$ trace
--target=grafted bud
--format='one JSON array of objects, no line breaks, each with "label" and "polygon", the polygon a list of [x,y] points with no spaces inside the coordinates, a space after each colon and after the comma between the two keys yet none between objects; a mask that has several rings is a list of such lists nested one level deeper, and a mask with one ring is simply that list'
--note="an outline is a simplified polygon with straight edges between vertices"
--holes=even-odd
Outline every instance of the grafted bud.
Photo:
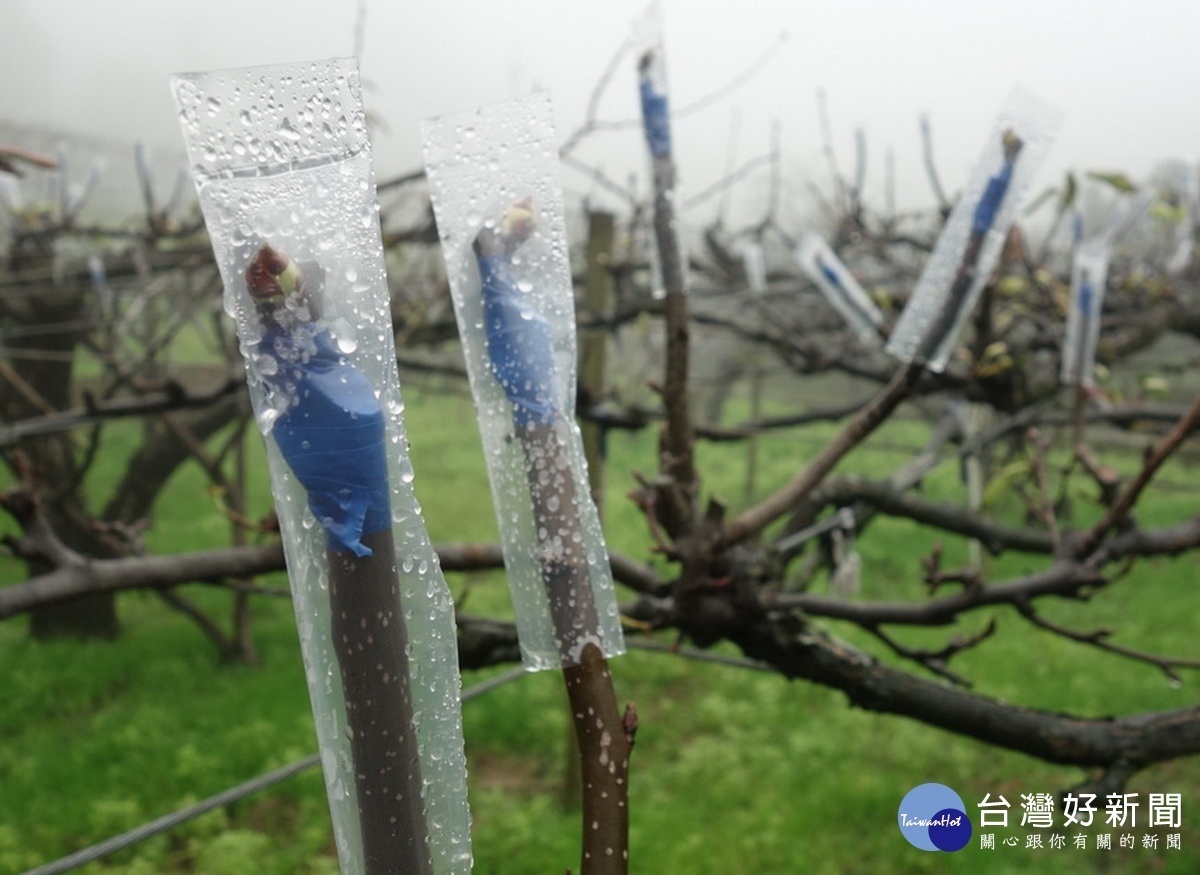
[{"label": "grafted bud", "polygon": [[253,299],[264,300],[286,296],[303,289],[299,270],[291,257],[267,244],[264,244],[246,269],[245,276],[248,290]]},{"label": "grafted bud", "polygon": [[507,249],[514,250],[532,235],[537,223],[537,218],[532,197],[526,196],[511,204],[501,221],[501,236],[505,241]]},{"label": "grafted bud", "polygon": [[536,210],[531,196],[525,196],[512,203],[506,210],[496,227],[483,227],[475,238],[474,249],[478,256],[485,257],[502,255],[511,256],[534,232],[538,222]]},{"label": "grafted bud", "polygon": [[1002,145],[1005,161],[1009,163],[1014,162],[1024,145],[1022,138],[1013,130],[1010,128],[1004,131],[1002,138]]}]

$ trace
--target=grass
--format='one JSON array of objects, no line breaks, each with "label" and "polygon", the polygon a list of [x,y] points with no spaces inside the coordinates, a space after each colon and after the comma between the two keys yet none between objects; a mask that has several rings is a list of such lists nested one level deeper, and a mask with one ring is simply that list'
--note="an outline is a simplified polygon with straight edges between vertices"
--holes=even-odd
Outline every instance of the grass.
[{"label": "grass", "polygon": [[[1144,805],[1149,792],[1179,792],[1183,798],[1182,850],[1121,849],[1095,850],[1092,827],[1087,850],[1005,848],[1002,839],[1027,835],[1019,826],[1019,794],[1060,790],[1084,775],[903,720],[849,709],[840,693],[767,675],[639,651],[612,661],[620,697],[637,702],[642,719],[632,773],[631,871],[653,873],[1195,872],[1200,869],[1200,771],[1194,758],[1143,771],[1131,783]],[[125,633],[117,644],[31,643],[20,620],[0,626],[0,659],[5,679],[0,739],[0,873],[19,872],[313,752],[315,740],[290,606],[276,599],[255,601],[254,635],[262,667],[221,666],[201,633],[146,594],[130,594],[120,601]],[[529,676],[464,706],[477,873],[560,873],[577,859],[578,814],[559,803],[567,733],[560,678],[548,672]],[[1173,687],[1157,671],[1046,635],[1025,625],[1011,610],[995,610],[947,630],[898,630],[908,645],[934,645],[997,618],[998,636],[954,665],[985,693],[1030,706],[1098,715],[1195,704],[1195,675]],[[312,772],[83,870],[95,873],[335,873],[322,781]],[[473,416],[465,399],[409,389],[407,419],[420,497],[434,541],[495,538]],[[1046,606],[1049,616],[1082,629],[1112,625],[1121,643],[1162,653],[1196,655],[1188,601],[1194,592],[1196,558],[1145,562],[1089,603]],[[1004,794],[1017,811],[1011,830],[996,830],[997,850],[930,855],[906,845],[895,826],[896,807],[909,788],[928,781],[947,783],[962,795],[972,816],[985,793]],[[906,521],[877,521],[861,542],[864,598],[920,598],[919,562],[932,540]],[[156,552],[219,545],[228,534],[196,469],[179,471],[147,537]],[[655,469],[653,436],[613,434],[609,447],[607,527],[614,548],[645,558],[643,524],[622,495],[633,486],[628,471]],[[760,441],[759,484],[780,483],[833,431],[824,426]],[[924,438],[921,426],[896,422],[844,467],[874,476],[889,472]],[[699,453],[707,488],[737,508],[744,486],[744,449],[704,444]],[[507,601],[502,575],[452,576],[472,613],[502,610]],[[133,446],[134,432],[111,427],[103,467],[88,485],[100,495]],[[1142,514],[1149,521],[1166,522],[1194,515],[1194,495],[1159,490]],[[945,465],[925,481],[928,496],[952,499],[961,493],[956,471]],[[993,580],[1045,565],[1043,559],[1013,555],[990,561]],[[252,517],[270,507],[261,465],[252,464]],[[192,586],[187,594],[220,616],[228,609],[228,595]],[[885,658],[874,639],[839,626],[833,631]],[[967,555],[961,539],[943,538],[948,566]],[[1176,463],[1161,478],[1184,482],[1193,474]],[[468,686],[492,672],[473,672],[463,679]],[[5,580],[21,577],[6,559]],[[1137,459],[1115,459],[1128,471]],[[1002,500],[996,513],[1016,512]]]}]

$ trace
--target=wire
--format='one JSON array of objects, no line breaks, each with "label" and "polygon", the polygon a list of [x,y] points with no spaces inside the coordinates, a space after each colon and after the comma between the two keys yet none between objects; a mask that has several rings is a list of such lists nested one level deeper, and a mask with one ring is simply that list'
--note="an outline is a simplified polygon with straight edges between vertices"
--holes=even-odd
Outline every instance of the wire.
[{"label": "wire", "polygon": [[[215,809],[230,805],[240,800],[284,781],[318,765],[321,759],[319,754],[315,754],[235,786],[193,805],[176,811],[123,833],[54,861],[27,871],[22,875],[57,875],[96,861],[181,825]],[[471,700],[524,676],[526,672],[523,667],[517,667],[471,687],[462,694],[462,702]]]},{"label": "wire", "polygon": [[632,639],[628,641],[629,648],[647,652],[675,656],[686,659],[732,667],[764,672],[778,673],[778,668],[761,661],[686,647],[678,647],[651,640]]}]

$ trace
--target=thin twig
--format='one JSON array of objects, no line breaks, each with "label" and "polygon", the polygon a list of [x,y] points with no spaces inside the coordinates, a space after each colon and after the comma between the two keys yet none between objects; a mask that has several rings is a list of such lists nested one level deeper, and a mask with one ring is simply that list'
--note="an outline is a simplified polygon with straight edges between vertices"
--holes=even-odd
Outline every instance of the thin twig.
[{"label": "thin twig", "polygon": [[[624,44],[610,61],[592,93],[584,123],[567,138],[560,150],[560,158],[563,150],[570,152],[588,135],[601,131],[630,130],[641,127],[641,119],[626,119],[605,121],[596,119],[595,115],[600,97],[610,81],[613,73],[628,50],[628,44]],[[748,83],[786,43],[788,36],[786,32],[781,32],[763,52],[754,59],[744,70],[710,92],[689,103],[671,111],[671,119],[679,119],[698,112],[730,95]]]},{"label": "thin twig", "polygon": [[932,130],[928,116],[923,114],[919,121],[921,136],[923,161],[927,176],[938,203],[939,209],[943,212],[949,212],[950,203],[942,186],[933,155]]},{"label": "thin twig", "polygon": [[1104,515],[1075,546],[1076,555],[1082,557],[1090,553],[1107,533],[1124,522],[1141,494],[1158,470],[1200,423],[1200,395],[1197,395],[1190,408],[1148,456],[1141,470],[1120,495]]},{"label": "thin twig", "polygon": [[911,648],[902,644],[886,633],[877,625],[866,625],[865,629],[884,643],[898,655],[915,662],[935,674],[959,686],[966,687],[972,686],[970,681],[948,668],[948,661],[954,656],[979,644],[991,636],[997,628],[994,618],[988,622],[980,631],[966,637],[957,636],[940,649],[932,650],[921,648]]},{"label": "thin twig", "polygon": [[1113,634],[1113,630],[1104,628],[1088,632],[1080,632],[1046,619],[1033,608],[1031,604],[1019,602],[1015,604],[1019,613],[1034,625],[1070,640],[1086,644],[1107,652],[1156,666],[1174,683],[1181,683],[1183,679],[1173,670],[1177,668],[1200,669],[1200,660],[1180,658],[1164,657],[1127,647],[1110,643],[1107,639]]},{"label": "thin twig", "polygon": [[820,451],[794,479],[772,495],[725,523],[719,536],[719,546],[725,548],[749,539],[785,514],[817,486],[841,459],[882,424],[909,393],[922,373],[921,365],[909,364],[898,370],[890,383],[848,423],[845,429]]}]

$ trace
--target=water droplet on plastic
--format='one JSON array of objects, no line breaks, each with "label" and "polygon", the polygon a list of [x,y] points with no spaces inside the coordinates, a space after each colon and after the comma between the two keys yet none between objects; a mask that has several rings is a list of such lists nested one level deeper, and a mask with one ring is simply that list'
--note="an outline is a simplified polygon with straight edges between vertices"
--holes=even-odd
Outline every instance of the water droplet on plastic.
[{"label": "water droplet on plastic", "polygon": [[344,318],[340,317],[333,322],[331,328],[337,349],[344,354],[352,354],[358,347],[358,341],[354,327]]}]

